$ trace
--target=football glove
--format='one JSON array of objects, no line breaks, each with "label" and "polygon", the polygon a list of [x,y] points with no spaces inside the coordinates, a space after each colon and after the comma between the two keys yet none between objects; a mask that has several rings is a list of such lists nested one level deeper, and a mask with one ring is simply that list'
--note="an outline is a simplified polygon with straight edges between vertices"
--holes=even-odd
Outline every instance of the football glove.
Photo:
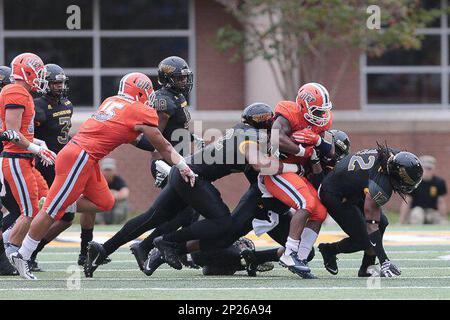
[{"label": "football glove", "polygon": [[320,145],[321,141],[321,136],[309,129],[302,129],[304,130],[299,130],[293,133],[292,137],[297,143],[301,144],[317,146]]},{"label": "football glove", "polygon": [[39,143],[43,142],[43,144],[39,145],[35,143],[30,143],[27,149],[41,158],[41,162],[46,166],[53,165],[55,162],[56,158],[56,154],[47,148],[45,144],[42,140],[36,139],[33,141],[38,140],[35,142]]},{"label": "football glove", "polygon": [[401,272],[399,268],[390,261],[388,260],[387,260],[381,265],[380,276],[381,277],[393,277],[400,276],[401,274]]},{"label": "football glove", "polygon": [[158,188],[162,188],[167,177],[167,174],[163,173],[158,171],[156,174],[154,186]]},{"label": "football glove", "polygon": [[12,141],[16,142],[20,141],[20,137],[18,133],[15,130],[9,129],[5,131],[0,135],[0,141]]}]

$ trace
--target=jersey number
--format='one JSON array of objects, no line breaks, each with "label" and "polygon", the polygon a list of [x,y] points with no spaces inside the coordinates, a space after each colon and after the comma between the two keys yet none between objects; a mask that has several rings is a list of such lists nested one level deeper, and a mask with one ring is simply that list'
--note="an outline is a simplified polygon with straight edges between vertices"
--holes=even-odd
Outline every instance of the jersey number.
[{"label": "jersey number", "polygon": [[363,170],[367,170],[371,168],[372,168],[375,162],[375,156],[369,156],[368,159],[368,163],[366,163],[362,157],[358,155],[353,155],[350,160],[349,163],[348,167],[348,171],[352,171],[355,170],[356,166],[355,167],[356,163],[357,163],[360,169]]},{"label": "jersey number", "polygon": [[58,136],[57,139],[60,144],[67,144],[69,140],[69,133],[71,122],[71,118],[69,117],[62,117],[60,118],[59,119],[59,124],[64,127],[62,127],[61,132],[62,135]]},{"label": "jersey number", "polygon": [[114,117],[116,113],[115,114],[115,109],[122,109],[125,105],[126,104],[115,101],[110,101],[105,104],[101,105],[98,110],[94,115],[94,118],[99,121],[106,121]]}]

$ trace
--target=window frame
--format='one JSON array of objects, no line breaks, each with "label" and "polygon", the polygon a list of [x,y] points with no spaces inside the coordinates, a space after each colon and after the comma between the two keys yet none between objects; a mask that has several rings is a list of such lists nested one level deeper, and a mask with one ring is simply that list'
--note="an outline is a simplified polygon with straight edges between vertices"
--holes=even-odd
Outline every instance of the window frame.
[{"label": "window frame", "polygon": [[[188,42],[188,64],[196,77],[196,61],[195,12],[195,4],[193,0],[189,0],[188,23],[188,29],[140,30],[100,30],[100,0],[92,0],[93,25],[91,30],[4,30],[4,1],[0,0],[0,65],[5,65],[5,38],[54,38],[77,37],[92,37],[93,43],[93,56],[92,68],[64,68],[68,76],[92,76],[93,80],[93,106],[76,106],[78,110],[82,110],[90,111],[101,104],[101,76],[118,76],[138,70],[151,76],[157,75],[157,67],[147,68],[101,68],[101,37],[115,38],[132,37],[186,37]],[[196,86],[194,85],[190,97],[190,106],[196,110]]]},{"label": "window frame", "polygon": [[[361,110],[365,111],[388,110],[399,110],[422,109],[425,107],[428,109],[450,109],[449,98],[449,77],[450,71],[449,58],[449,46],[450,28],[447,14],[443,14],[440,18],[441,27],[417,29],[417,33],[423,35],[429,35],[440,36],[441,51],[440,56],[441,61],[440,65],[418,66],[371,66],[367,64],[367,54],[362,54],[359,59],[360,71],[360,100]],[[441,103],[395,104],[376,104],[368,102],[368,75],[373,74],[381,74],[386,74],[407,73],[414,74],[422,73],[431,74],[440,74],[441,78]],[[441,0],[441,7],[445,9],[449,7],[447,0]]]}]

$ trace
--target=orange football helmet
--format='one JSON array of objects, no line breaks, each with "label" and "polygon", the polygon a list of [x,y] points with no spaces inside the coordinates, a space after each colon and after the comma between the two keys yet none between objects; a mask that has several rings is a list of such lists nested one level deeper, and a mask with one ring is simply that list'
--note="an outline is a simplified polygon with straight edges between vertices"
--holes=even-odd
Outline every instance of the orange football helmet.
[{"label": "orange football helmet", "polygon": [[329,93],[325,87],[318,83],[308,83],[300,87],[296,99],[296,103],[298,107],[302,110],[304,117],[308,122],[314,125],[321,127],[326,125],[330,120],[331,116],[330,111],[332,108],[332,104],[329,98]]},{"label": "orange football helmet", "polygon": [[31,53],[22,53],[14,58],[11,63],[11,70],[12,68],[11,78],[15,80],[23,80],[30,86],[32,91],[36,92],[45,93],[48,85],[48,81],[46,79],[46,71],[45,66],[41,58],[35,54]]},{"label": "orange football helmet", "polygon": [[118,94],[139,102],[153,106],[155,98],[155,91],[154,93],[152,82],[149,77],[142,73],[137,72],[133,72],[125,75],[120,82]]}]

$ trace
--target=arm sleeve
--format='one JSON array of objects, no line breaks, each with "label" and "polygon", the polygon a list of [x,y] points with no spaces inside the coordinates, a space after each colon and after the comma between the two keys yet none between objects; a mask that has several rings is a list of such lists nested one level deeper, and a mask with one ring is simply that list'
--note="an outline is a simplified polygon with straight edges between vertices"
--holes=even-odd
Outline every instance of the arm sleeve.
[{"label": "arm sleeve", "polygon": [[138,148],[145,151],[149,151],[151,152],[155,151],[155,148],[146,137],[142,135],[142,136],[137,143],[136,146]]},{"label": "arm sleeve", "polygon": [[388,186],[387,185],[388,181],[384,181],[381,179],[376,179],[377,181],[376,181],[370,178],[368,186],[368,191],[371,197],[377,204],[380,207],[388,202],[392,194],[392,188]]}]

